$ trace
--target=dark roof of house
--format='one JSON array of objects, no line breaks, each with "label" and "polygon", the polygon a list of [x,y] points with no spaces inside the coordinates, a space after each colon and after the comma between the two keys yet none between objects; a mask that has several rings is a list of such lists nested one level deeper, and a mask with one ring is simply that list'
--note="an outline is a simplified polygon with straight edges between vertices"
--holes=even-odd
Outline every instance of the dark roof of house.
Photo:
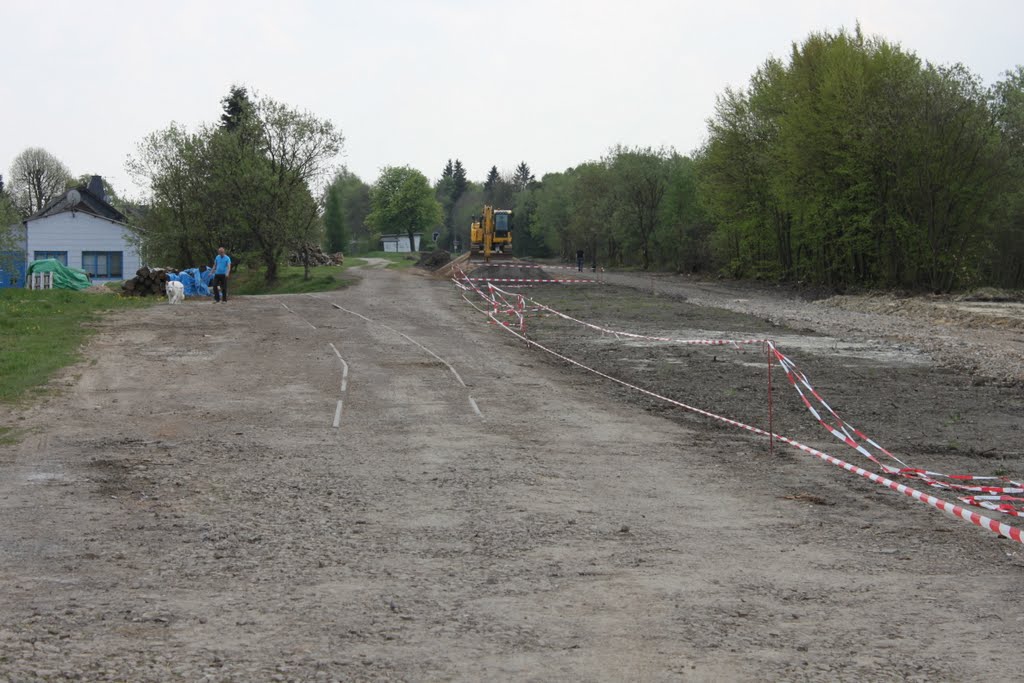
[{"label": "dark roof of house", "polygon": [[122,223],[126,222],[126,216],[107,202],[104,198],[102,180],[94,175],[88,186],[81,185],[73,189],[79,193],[79,201],[73,205],[69,199],[69,195],[74,190],[69,190],[52,200],[38,212],[29,217],[28,221],[55,215],[68,211],[80,211],[110,220]]}]

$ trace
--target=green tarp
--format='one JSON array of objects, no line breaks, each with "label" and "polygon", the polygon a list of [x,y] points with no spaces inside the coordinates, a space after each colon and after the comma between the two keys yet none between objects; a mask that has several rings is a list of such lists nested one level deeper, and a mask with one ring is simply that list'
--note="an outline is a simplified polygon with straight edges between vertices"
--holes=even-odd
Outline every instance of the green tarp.
[{"label": "green tarp", "polygon": [[43,273],[48,272],[52,273],[54,288],[77,290],[85,289],[92,284],[87,274],[82,270],[66,266],[56,259],[43,259],[34,261],[29,264],[26,279],[30,278],[32,273]]}]

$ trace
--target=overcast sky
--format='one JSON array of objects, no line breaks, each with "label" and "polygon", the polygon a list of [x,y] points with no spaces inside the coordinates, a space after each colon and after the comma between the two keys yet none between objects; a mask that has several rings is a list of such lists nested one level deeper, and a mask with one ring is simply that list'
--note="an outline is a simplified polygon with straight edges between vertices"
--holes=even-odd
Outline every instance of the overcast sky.
[{"label": "overcast sky", "polygon": [[125,161],[145,135],[174,121],[191,126],[217,119],[221,100],[233,82],[334,121],[347,137],[342,162],[370,183],[384,166],[409,164],[436,180],[447,158],[462,158],[471,178],[481,180],[491,165],[509,171],[525,159],[537,176],[601,157],[612,144],[670,146],[686,154],[701,144],[716,97],[727,85],[743,86],[757,66],[771,55],[782,57],[810,32],[854,26],[858,19],[866,34],[880,35],[935,63],[962,62],[989,83],[1024,60],[1024,3],[1019,0],[869,0],[858,2],[800,1],[506,0],[361,1],[273,0],[75,1],[0,0],[0,171],[6,176],[14,156],[28,146],[44,146],[77,174],[94,173],[108,177],[123,194],[139,195],[125,171]]}]

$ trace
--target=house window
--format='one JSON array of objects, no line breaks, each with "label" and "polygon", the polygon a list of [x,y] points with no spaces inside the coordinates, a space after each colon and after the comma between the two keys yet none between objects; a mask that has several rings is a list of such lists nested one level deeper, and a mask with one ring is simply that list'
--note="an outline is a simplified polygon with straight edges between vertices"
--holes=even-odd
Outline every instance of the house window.
[{"label": "house window", "polygon": [[52,259],[56,259],[66,266],[67,264],[68,251],[37,251],[34,252],[34,260]]},{"label": "house window", "polygon": [[123,252],[82,252],[82,269],[86,271],[91,278],[119,278],[123,276]]}]

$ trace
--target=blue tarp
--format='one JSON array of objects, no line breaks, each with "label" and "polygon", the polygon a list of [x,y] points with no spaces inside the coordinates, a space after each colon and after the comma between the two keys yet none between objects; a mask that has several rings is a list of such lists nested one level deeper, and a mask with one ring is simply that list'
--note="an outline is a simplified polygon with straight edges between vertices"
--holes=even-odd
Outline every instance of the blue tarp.
[{"label": "blue tarp", "polygon": [[177,274],[168,274],[168,281],[178,281],[182,283],[184,287],[185,297],[204,296],[211,296],[212,293],[209,286],[213,277],[213,273],[212,269],[208,268],[201,274],[198,268],[184,270]]},{"label": "blue tarp", "polygon": [[24,251],[0,251],[0,288],[11,287],[23,287],[25,283],[26,267],[26,260]]}]

